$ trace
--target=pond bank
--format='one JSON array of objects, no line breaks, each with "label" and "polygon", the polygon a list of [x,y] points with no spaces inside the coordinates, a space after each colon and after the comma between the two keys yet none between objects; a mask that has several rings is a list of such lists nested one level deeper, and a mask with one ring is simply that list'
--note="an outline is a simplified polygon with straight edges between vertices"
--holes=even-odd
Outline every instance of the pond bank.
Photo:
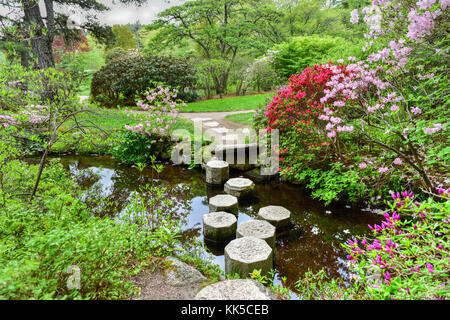
[{"label": "pond bank", "polygon": [[[339,206],[326,207],[318,201],[311,199],[302,187],[273,181],[265,184],[256,184],[255,189],[256,196],[248,201],[238,203],[238,222],[240,223],[254,218],[261,207],[269,205],[282,205],[291,211],[294,227],[290,232],[276,241],[277,254],[275,264],[275,282],[291,288],[295,287],[295,281],[309,270],[317,271],[323,268],[334,278],[349,279],[350,275],[345,257],[345,253],[340,244],[348,239],[366,232],[368,224],[378,223],[379,219],[378,215]],[[138,190],[139,184],[151,183],[151,170],[146,168],[140,176],[138,169],[118,165],[111,157],[103,156],[92,157],[82,156],[63,156],[61,161],[74,177],[87,169],[100,176],[96,179],[81,179],[77,181],[85,188],[101,188],[103,195],[124,206],[130,193]],[[187,247],[190,240],[196,239],[203,242],[202,215],[209,212],[208,199],[224,191],[220,189],[208,188],[205,184],[204,173],[194,169],[166,164],[160,175],[155,181],[156,185],[184,188],[183,196],[190,202],[190,211],[182,213],[184,218],[181,233]],[[204,246],[212,252],[206,257],[224,269],[223,248],[210,248],[205,242]],[[232,171],[231,176],[240,176],[239,172]],[[280,281],[282,277],[288,278],[285,282]]]}]

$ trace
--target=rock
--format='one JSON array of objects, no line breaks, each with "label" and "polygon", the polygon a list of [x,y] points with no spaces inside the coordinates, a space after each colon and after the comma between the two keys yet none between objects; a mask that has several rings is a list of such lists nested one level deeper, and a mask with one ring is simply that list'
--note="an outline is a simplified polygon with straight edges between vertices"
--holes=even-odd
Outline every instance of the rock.
[{"label": "rock", "polygon": [[281,230],[290,226],[291,225],[290,218],[291,214],[289,210],[281,206],[275,206],[267,206],[260,209],[258,213],[258,218],[265,220],[275,226],[277,230]]},{"label": "rock", "polygon": [[258,238],[263,240],[273,249],[275,249],[276,229],[273,225],[268,222],[264,220],[249,220],[240,224],[237,229],[236,234],[236,238],[248,237],[249,236]]},{"label": "rock", "polygon": [[224,190],[226,193],[234,196],[238,198],[244,198],[252,195],[254,192],[255,185],[252,180],[245,178],[233,178],[231,179],[230,179],[225,183]]},{"label": "rock", "polygon": [[219,160],[210,160],[206,165],[206,183],[207,183],[211,185],[221,185],[226,181],[228,180],[229,176],[229,166],[227,162]]},{"label": "rock", "polygon": [[234,238],[236,234],[237,222],[237,218],[233,214],[221,211],[222,212],[216,212],[210,213],[203,215],[203,231],[205,239],[211,240],[217,242],[224,242]]},{"label": "rock", "polygon": [[203,288],[195,297],[196,300],[278,300],[277,296],[267,288],[259,282],[255,280],[245,279],[236,279],[232,280],[227,280],[214,283]]},{"label": "rock", "polygon": [[229,195],[217,195],[209,199],[209,204],[210,212],[215,212],[222,211],[234,213],[237,213],[238,209],[238,200],[236,197]]},{"label": "rock", "polygon": [[261,275],[266,275],[272,269],[273,265],[272,253],[273,253],[272,249],[264,240],[253,237],[242,237],[232,241],[226,246],[224,251],[225,261],[225,274],[232,274],[236,273],[240,275],[240,277],[245,278],[256,269],[257,270],[261,270]]},{"label": "rock", "polygon": [[173,257],[167,257],[165,260],[169,265],[165,273],[166,283],[173,286],[177,287],[181,287],[190,286],[200,288],[203,282],[207,280],[199,271],[185,263]]}]

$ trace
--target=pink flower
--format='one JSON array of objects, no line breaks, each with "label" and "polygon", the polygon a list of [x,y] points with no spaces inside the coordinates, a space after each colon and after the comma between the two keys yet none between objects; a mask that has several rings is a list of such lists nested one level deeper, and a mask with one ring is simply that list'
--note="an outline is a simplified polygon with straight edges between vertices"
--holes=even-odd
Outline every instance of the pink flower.
[{"label": "pink flower", "polygon": [[390,110],[394,112],[397,111],[399,108],[399,106],[395,105],[392,105],[390,109],[392,109]]},{"label": "pink flower", "polygon": [[401,165],[402,164],[402,160],[399,158],[395,158],[397,159],[394,159],[393,163],[397,165]]},{"label": "pink flower", "polygon": [[416,115],[421,113],[421,109],[417,107],[413,107],[411,110],[413,113],[414,114]]},{"label": "pink flower", "polygon": [[359,22],[359,16],[358,11],[359,10],[355,9],[353,10],[352,10],[350,14],[351,14],[350,22],[353,24],[355,24]]},{"label": "pink flower", "polygon": [[385,173],[390,170],[386,167],[381,167],[377,170],[381,173]]},{"label": "pink flower", "polygon": [[434,273],[435,272],[433,268],[435,267],[430,263],[427,263],[426,266],[428,269],[430,273]]},{"label": "pink flower", "polygon": [[367,168],[367,164],[364,162],[363,162],[359,164],[359,168],[363,169]]}]

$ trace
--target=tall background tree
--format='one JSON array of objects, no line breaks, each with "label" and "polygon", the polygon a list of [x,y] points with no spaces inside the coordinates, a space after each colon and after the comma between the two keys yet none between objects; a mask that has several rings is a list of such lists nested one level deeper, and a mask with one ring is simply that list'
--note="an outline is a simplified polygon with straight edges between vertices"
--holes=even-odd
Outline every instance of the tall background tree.
[{"label": "tall background tree", "polygon": [[[11,43],[22,49],[22,64],[27,66],[31,56],[34,61],[35,68],[43,69],[55,66],[52,47],[56,35],[60,35],[65,38],[76,37],[80,32],[71,27],[69,7],[77,12],[84,15],[84,22],[77,27],[90,31],[99,39],[110,42],[113,35],[110,27],[101,24],[96,17],[97,13],[109,10],[109,7],[99,1],[91,0],[0,0],[0,5],[8,10],[7,14],[0,15],[1,42],[6,43]],[[117,3],[128,4],[134,4],[141,5],[148,0],[118,0]]]},{"label": "tall background tree", "polygon": [[187,2],[180,6],[174,6],[160,13],[156,22],[152,25],[152,29],[158,29],[158,34],[150,41],[150,46],[154,52],[160,51],[166,46],[175,46],[187,39],[192,43],[201,59],[207,74],[212,79],[212,85],[217,94],[221,95],[226,92],[229,78],[238,56],[244,51],[252,50],[261,54],[282,37],[276,26],[280,19],[281,15],[269,1],[253,0],[198,0]]}]

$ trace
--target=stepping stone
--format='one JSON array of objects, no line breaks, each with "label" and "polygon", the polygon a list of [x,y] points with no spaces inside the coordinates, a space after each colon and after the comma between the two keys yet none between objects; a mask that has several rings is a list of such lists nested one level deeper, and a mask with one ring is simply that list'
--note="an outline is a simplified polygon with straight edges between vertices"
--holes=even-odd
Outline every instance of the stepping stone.
[{"label": "stepping stone", "polygon": [[229,166],[227,162],[220,160],[210,160],[206,165],[206,183],[212,185],[222,185],[229,177]]},{"label": "stepping stone", "polygon": [[226,135],[222,138],[225,138],[222,140],[229,141],[237,141],[238,137],[238,135],[236,134],[230,134]]},{"label": "stepping stone", "polygon": [[255,185],[252,180],[245,178],[234,178],[230,179],[225,183],[224,190],[227,194],[229,194],[238,198],[244,198],[249,196],[253,194],[254,192]]},{"label": "stepping stone", "polygon": [[203,232],[205,239],[211,240],[215,242],[224,242],[230,240],[234,238],[236,234],[237,220],[236,216],[230,213],[225,212],[221,211],[222,212],[216,212],[205,214],[203,216]]},{"label": "stepping stone", "polygon": [[242,171],[247,171],[253,169],[257,165],[258,151],[257,153],[258,146],[255,142],[250,144],[222,144],[216,145],[213,151],[217,158],[229,162],[230,168]]},{"label": "stepping stone", "polygon": [[281,206],[267,206],[260,209],[258,213],[258,218],[265,220],[275,226],[277,230],[283,229],[288,227],[291,225],[290,218],[291,214],[289,210]]},{"label": "stepping stone", "polygon": [[200,290],[195,297],[196,300],[278,300],[276,295],[258,281],[249,279],[235,279],[231,280],[220,281],[207,286]]},{"label": "stepping stone", "polygon": [[221,134],[229,132],[229,129],[222,127],[218,128],[215,128],[211,129],[211,130]]},{"label": "stepping stone", "polygon": [[211,118],[192,118],[191,120],[194,122],[205,121],[209,121],[213,119]]},{"label": "stepping stone", "polygon": [[220,124],[217,122],[214,121],[210,122],[204,123],[205,126],[212,127],[216,127]]},{"label": "stepping stone", "polygon": [[241,238],[250,236],[258,238],[263,240],[273,249],[275,249],[276,229],[273,225],[268,222],[264,220],[250,220],[242,223],[237,227],[236,238]]},{"label": "stepping stone", "polygon": [[234,213],[237,213],[238,209],[238,200],[236,197],[229,195],[217,195],[209,199],[209,204],[210,212],[217,212],[222,211]]},{"label": "stepping stone", "polygon": [[257,270],[261,270],[261,275],[267,275],[273,266],[273,260],[272,256],[273,252],[272,248],[263,240],[255,237],[243,237],[231,241],[225,248],[224,252],[225,260],[225,274],[233,274],[238,273],[240,277],[245,278],[256,269]]},{"label": "stepping stone", "polygon": [[274,174],[263,174],[265,173],[263,169],[264,168],[256,168],[249,171],[244,172],[243,175],[256,182],[257,183],[266,183],[275,180],[280,177],[278,172]]}]

